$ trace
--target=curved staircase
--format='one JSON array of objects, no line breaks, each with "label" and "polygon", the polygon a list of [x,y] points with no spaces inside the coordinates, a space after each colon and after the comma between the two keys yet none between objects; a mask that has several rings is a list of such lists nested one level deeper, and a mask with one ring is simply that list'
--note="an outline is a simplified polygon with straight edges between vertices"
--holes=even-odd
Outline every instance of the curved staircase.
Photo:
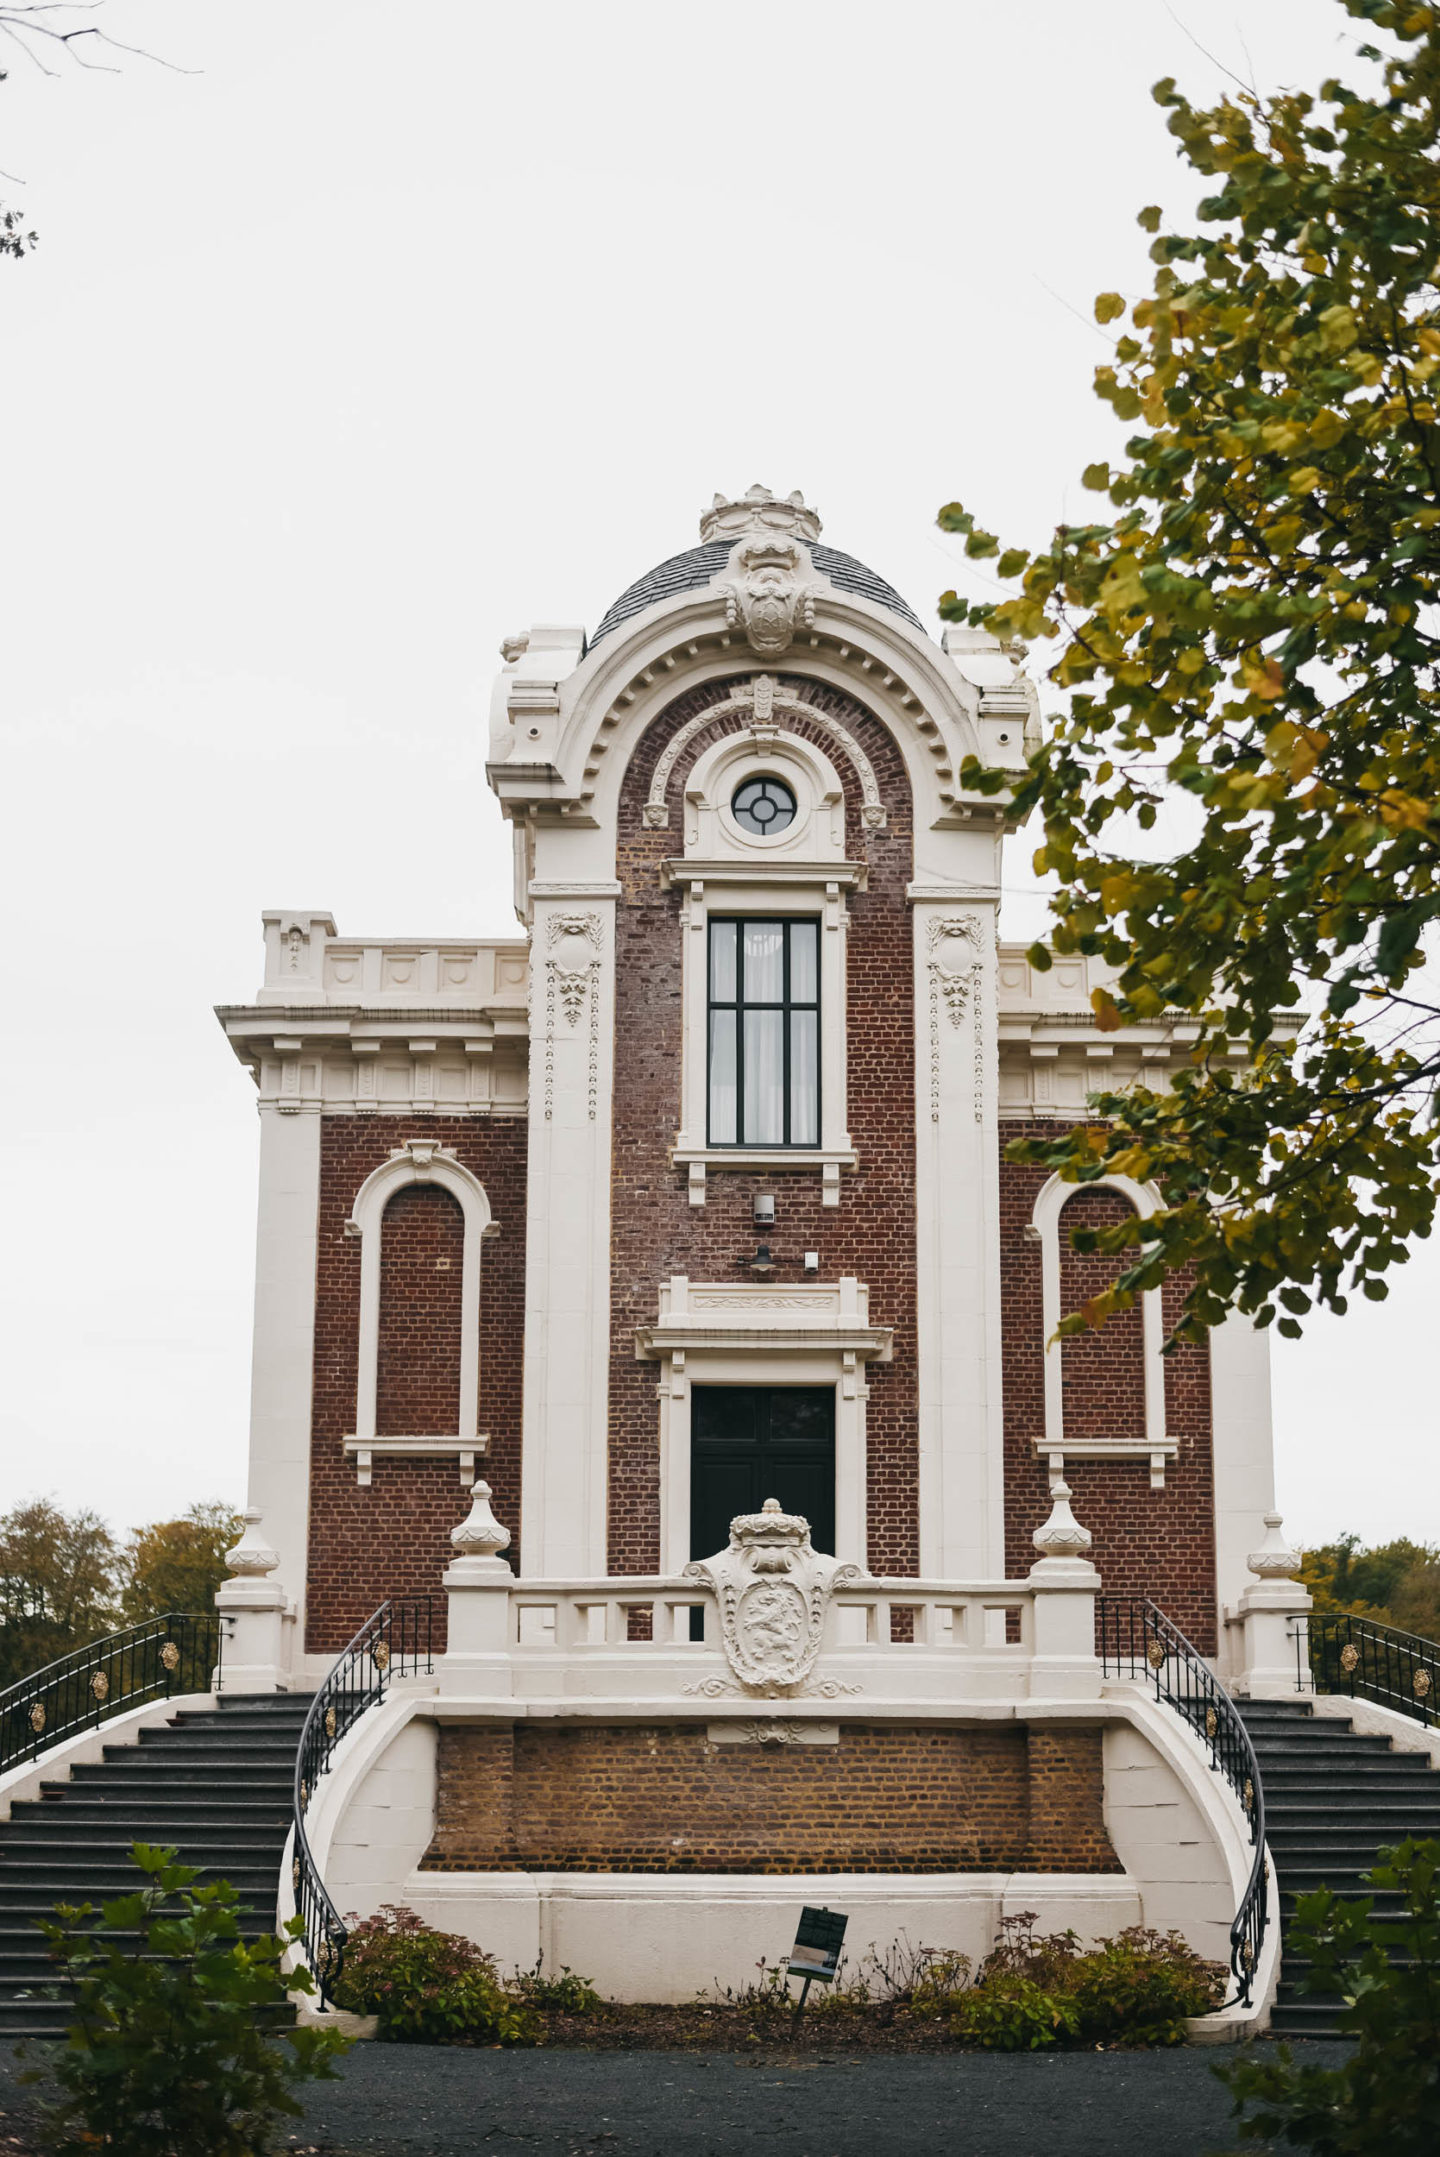
[{"label": "curved staircase", "polygon": [[291,1823],[295,1758],[309,1695],[222,1695],[215,1710],[179,1710],[167,1724],[144,1729],[130,1742],[106,1745],[101,1762],[74,1765],[68,1780],[43,1783],[40,1799],[15,1802],[9,1823],[0,1823],[0,2036],[62,2036],[65,2022],[62,2004],[42,1996],[51,1976],[46,1945],[35,1926],[59,1902],[101,1904],[139,1884],[128,1850],[134,1841],[176,1846],[180,1861],[198,1867],[204,1880],[227,1879],[243,1897],[242,1933],[253,1938],[274,1928],[280,1865]]},{"label": "curved staircase", "polygon": [[[1396,1753],[1388,1737],[1357,1734],[1349,1718],[1315,1716],[1308,1700],[1235,1700],[1247,1728],[1263,1773],[1268,1843],[1277,1879],[1282,1947],[1281,1979],[1271,2025],[1280,2034],[1315,2037],[1338,2035],[1339,2000],[1306,1994],[1298,1988],[1306,1962],[1286,1945],[1298,1897],[1323,1885],[1348,1898],[1371,1892],[1361,1883],[1382,1849],[1409,1836],[1440,1836],[1440,1775],[1422,1754]],[[1399,1896],[1376,1894],[1376,1912],[1403,1910]]]}]

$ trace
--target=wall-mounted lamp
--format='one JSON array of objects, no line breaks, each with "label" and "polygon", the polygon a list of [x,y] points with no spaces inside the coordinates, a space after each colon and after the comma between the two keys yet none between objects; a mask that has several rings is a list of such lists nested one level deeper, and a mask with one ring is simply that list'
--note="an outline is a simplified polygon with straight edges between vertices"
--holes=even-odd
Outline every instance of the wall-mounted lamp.
[{"label": "wall-mounted lamp", "polygon": [[764,1194],[753,1197],[753,1218],[756,1224],[762,1226],[774,1226],[776,1215],[775,1199],[773,1195]]},{"label": "wall-mounted lamp", "polygon": [[751,1262],[751,1271],[760,1274],[768,1274],[776,1270],[770,1247],[766,1244],[762,1243],[757,1245],[755,1256]]},{"label": "wall-mounted lamp", "polygon": [[804,1273],[811,1275],[818,1275],[819,1269],[819,1254],[815,1251],[805,1251],[804,1256]]}]

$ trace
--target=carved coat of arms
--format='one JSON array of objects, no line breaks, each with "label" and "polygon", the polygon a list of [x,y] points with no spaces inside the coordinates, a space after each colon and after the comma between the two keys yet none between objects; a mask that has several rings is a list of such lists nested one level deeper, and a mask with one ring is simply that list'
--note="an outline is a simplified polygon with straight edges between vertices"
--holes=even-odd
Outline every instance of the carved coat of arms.
[{"label": "carved coat of arms", "polygon": [[803,555],[799,546],[786,538],[749,539],[735,548],[730,565],[733,581],[724,585],[727,627],[742,628],[753,651],[763,656],[776,656],[788,650],[798,632],[813,626],[815,585],[801,577]]},{"label": "carved coat of arms", "polygon": [[860,1576],[861,1568],[813,1550],[808,1520],[785,1514],[773,1497],[758,1514],[736,1516],[731,1523],[728,1549],[714,1556],[685,1566],[685,1577],[707,1581],[716,1595],[724,1651],[736,1679],[746,1688],[770,1696],[793,1689],[808,1676],[820,1649],[828,1601],[837,1587]]}]

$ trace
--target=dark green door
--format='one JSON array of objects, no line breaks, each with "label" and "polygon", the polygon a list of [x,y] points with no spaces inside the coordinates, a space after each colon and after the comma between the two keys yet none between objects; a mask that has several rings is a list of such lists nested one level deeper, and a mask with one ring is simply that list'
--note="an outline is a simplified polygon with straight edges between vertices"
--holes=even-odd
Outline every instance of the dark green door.
[{"label": "dark green door", "polygon": [[727,1547],[731,1517],[760,1510],[766,1498],[775,1497],[785,1512],[807,1517],[815,1549],[833,1554],[835,1526],[835,1389],[822,1387],[695,1387],[691,1397],[691,1556],[701,1559]]}]

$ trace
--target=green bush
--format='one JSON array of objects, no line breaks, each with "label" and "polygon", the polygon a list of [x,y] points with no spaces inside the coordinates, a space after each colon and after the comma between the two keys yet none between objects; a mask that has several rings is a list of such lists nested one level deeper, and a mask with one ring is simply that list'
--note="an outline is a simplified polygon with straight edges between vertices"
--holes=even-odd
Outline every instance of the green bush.
[{"label": "green bush", "polygon": [[983,2048],[1012,2051],[1044,2048],[1077,2036],[1079,2025],[1078,2003],[1061,1993],[1046,1991],[1039,1983],[1016,1972],[1002,1971],[961,1995],[950,2018],[956,2035]]},{"label": "green bush", "polygon": [[517,1971],[513,1989],[524,2003],[541,2013],[583,2015],[595,2013],[602,2007],[601,1997],[585,1978],[573,1972],[568,1965],[562,1965],[558,1975],[550,1977],[543,1975],[543,1954],[529,1970]]},{"label": "green bush", "polygon": [[1266,2058],[1247,2058],[1217,2071],[1235,2096],[1237,2116],[1254,2107],[1238,2129],[1243,2140],[1277,2139],[1324,2157],[1430,2157],[1440,2141],[1440,1840],[1408,1838],[1396,1848],[1382,1852],[1367,1881],[1375,1890],[1404,1897],[1404,1916],[1376,1914],[1371,1896],[1345,1901],[1326,1888],[1299,1898],[1289,1944],[1311,1964],[1303,1981],[1305,1991],[1344,1999],[1338,2027],[1357,2042],[1351,2057],[1338,2067],[1297,2066],[1287,2046]]},{"label": "green bush", "polygon": [[540,2019],[533,2007],[501,1982],[491,1957],[466,1938],[432,1930],[412,1909],[388,1904],[375,1917],[354,1924],[349,1934],[341,1977],[332,1989],[336,2005],[378,2017],[380,2038],[393,2041],[434,2042],[465,2038],[503,2045],[534,2045],[541,2033]]},{"label": "green bush", "polygon": [[[334,2032],[285,2026],[286,1992],[314,1990],[306,1971],[280,1976],[288,1940],[274,1935],[244,1943],[237,1925],[238,1893],[226,1882],[195,1888],[196,1869],[175,1863],[175,1850],[135,1843],[131,1853],[144,1885],[95,1911],[92,1905],[57,1905],[54,1920],[40,1923],[60,1977],[57,1996],[74,2004],[65,2044],[44,2050],[47,2064],[25,2078],[58,2084],[62,2098],[42,2106],[44,2146],[57,2157],[102,2151],[125,2157],[264,2157],[279,2121],[302,2114],[293,2086],[310,2078],[330,2078],[349,2041]],[[115,1935],[137,1934],[135,1943],[121,1945]]]},{"label": "green bush", "polygon": [[1037,1937],[1034,1912],[1001,1920],[999,1940],[978,1971],[974,1986],[957,1994],[949,2017],[958,2036],[991,2049],[1022,2050],[1064,2043],[1169,2046],[1184,2041],[1186,2017],[1205,2014],[1220,2003],[1225,1989],[1225,1969],[1198,1956],[1181,1936],[1132,1927],[1086,1951],[1073,1931]]}]

